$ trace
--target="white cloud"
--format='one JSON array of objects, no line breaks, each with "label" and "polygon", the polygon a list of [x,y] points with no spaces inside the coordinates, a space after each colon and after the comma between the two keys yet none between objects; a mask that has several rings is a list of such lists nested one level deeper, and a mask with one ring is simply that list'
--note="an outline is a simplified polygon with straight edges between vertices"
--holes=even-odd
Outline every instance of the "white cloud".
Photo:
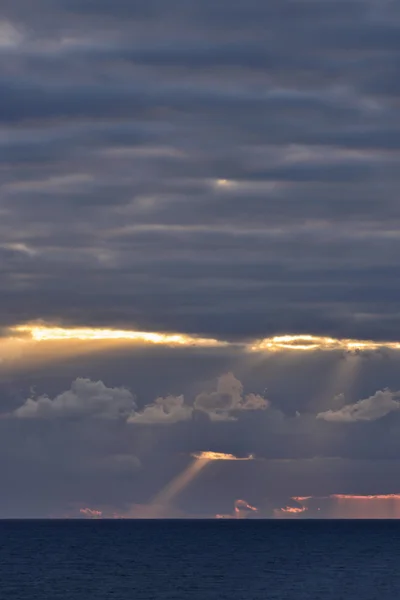
[{"label": "white cloud", "polygon": [[368,398],[360,400],[356,403],[347,405],[336,411],[330,410],[317,414],[317,419],[320,419],[333,422],[346,422],[369,421],[374,421],[379,419],[392,412],[400,410],[400,392],[393,392],[389,390],[380,390]]},{"label": "white cloud", "polygon": [[164,398],[160,397],[156,399],[154,403],[146,406],[142,411],[133,413],[129,418],[127,422],[142,424],[167,424],[190,419],[192,414],[192,408],[185,404],[183,395],[179,396],[168,396]]},{"label": "white cloud", "polygon": [[218,379],[216,391],[200,393],[195,399],[193,405],[185,403],[184,396],[169,396],[165,398],[157,398],[155,402],[148,405],[141,411],[133,413],[128,419],[129,423],[146,424],[168,424],[191,419],[194,411],[200,411],[206,414],[213,421],[226,421],[235,420],[235,412],[246,410],[264,410],[269,406],[269,402],[261,396],[254,394],[243,395],[243,384],[230,372],[223,375]]},{"label": "white cloud", "polygon": [[13,413],[17,418],[74,418],[97,417],[109,419],[125,418],[135,409],[135,402],[132,393],[124,388],[109,388],[101,381],[94,382],[89,379],[79,378],[71,384],[71,389],[58,395],[53,400],[46,395],[35,398],[28,398],[24,404]]},{"label": "white cloud", "polygon": [[168,424],[190,420],[196,410],[206,414],[213,421],[224,421],[235,420],[235,415],[238,411],[263,410],[269,406],[269,402],[261,396],[254,394],[243,395],[243,385],[232,373],[228,373],[218,378],[216,391],[208,393],[202,393],[197,396],[193,404],[186,403],[183,395],[160,397],[140,410],[136,410],[135,398],[127,388],[109,388],[101,381],[94,382],[89,379],[78,378],[71,384],[71,389],[60,394],[52,399],[46,395],[28,398],[23,405],[14,412],[13,416],[20,418],[85,418],[92,417],[111,419],[124,418],[128,423],[143,424]]},{"label": "white cloud", "polygon": [[231,371],[221,376],[218,380],[216,392],[206,393],[202,393],[197,396],[194,404],[195,408],[205,411],[216,420],[223,417],[230,418],[229,412],[245,410],[264,410],[269,407],[269,401],[257,394],[253,394],[243,395],[243,384],[236,378]]}]

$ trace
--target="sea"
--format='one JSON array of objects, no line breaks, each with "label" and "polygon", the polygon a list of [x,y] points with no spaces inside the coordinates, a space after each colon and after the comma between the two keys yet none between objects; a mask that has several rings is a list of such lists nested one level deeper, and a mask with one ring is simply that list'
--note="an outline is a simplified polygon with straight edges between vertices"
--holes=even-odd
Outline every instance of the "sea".
[{"label": "sea", "polygon": [[256,520],[50,520],[0,521],[0,600],[287,600],[400,600],[400,521],[322,520]]}]

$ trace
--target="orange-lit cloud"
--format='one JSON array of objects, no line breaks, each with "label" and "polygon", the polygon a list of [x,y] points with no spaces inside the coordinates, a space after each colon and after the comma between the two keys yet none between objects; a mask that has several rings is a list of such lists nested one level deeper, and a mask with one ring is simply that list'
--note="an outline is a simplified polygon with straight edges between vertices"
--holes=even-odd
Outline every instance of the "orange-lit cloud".
[{"label": "orange-lit cloud", "polygon": [[305,501],[309,500],[313,497],[311,496],[294,496],[292,499],[297,502],[301,503]]},{"label": "orange-lit cloud", "polygon": [[269,351],[274,352],[291,350],[296,351],[329,350],[342,350],[350,352],[378,350],[380,348],[386,348],[396,350],[400,350],[400,342],[376,341],[369,340],[341,339],[321,336],[309,335],[283,335],[263,339],[251,344],[250,347],[253,351]]},{"label": "orange-lit cloud", "polygon": [[86,517],[91,518],[101,518],[103,514],[102,511],[89,508],[81,508],[79,512]]},{"label": "orange-lit cloud", "polygon": [[198,460],[206,460],[210,461],[221,460],[240,461],[244,461],[253,460],[255,456],[251,455],[244,457],[236,457],[235,455],[218,452],[206,451],[195,453],[191,455]]},{"label": "orange-lit cloud", "polygon": [[400,518],[400,494],[353,495],[351,494],[332,494],[332,495],[320,497],[306,496],[293,498],[312,514],[315,511],[321,512],[321,515],[328,518],[349,519],[396,519]]},{"label": "orange-lit cloud", "polygon": [[234,510],[236,518],[244,518],[247,516],[248,512],[257,512],[258,510],[257,508],[251,505],[246,501],[241,499],[237,499],[239,500],[236,500],[234,506]]},{"label": "orange-lit cloud", "polygon": [[227,343],[209,338],[202,338],[181,334],[168,334],[152,332],[91,328],[71,328],[55,327],[40,325],[28,324],[15,327],[12,331],[16,333],[28,335],[35,341],[79,340],[84,341],[96,341],[106,340],[113,341],[117,340],[171,346],[195,346],[206,347],[223,346]]},{"label": "orange-lit cloud", "polygon": [[245,500],[241,499],[237,499],[234,504],[234,508],[233,513],[223,514],[216,514],[215,517],[217,519],[243,519],[247,518],[248,514],[254,512],[258,512],[258,508],[254,507]]},{"label": "orange-lit cloud", "polygon": [[275,518],[285,518],[295,516],[297,516],[303,513],[308,510],[307,507],[297,507],[287,506],[277,509],[276,508],[273,512]]},{"label": "orange-lit cloud", "polygon": [[355,500],[393,500],[400,500],[400,494],[389,494],[367,495],[361,495],[339,494],[334,494],[329,497],[336,499]]}]

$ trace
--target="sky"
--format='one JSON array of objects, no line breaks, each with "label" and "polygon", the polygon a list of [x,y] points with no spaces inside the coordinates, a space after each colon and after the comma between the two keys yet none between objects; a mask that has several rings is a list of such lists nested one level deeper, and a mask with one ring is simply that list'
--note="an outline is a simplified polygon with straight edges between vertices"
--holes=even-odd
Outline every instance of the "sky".
[{"label": "sky", "polygon": [[0,517],[178,517],[287,518],[400,517],[400,238],[399,234],[400,132],[399,108],[400,0],[2,0],[0,14]]}]

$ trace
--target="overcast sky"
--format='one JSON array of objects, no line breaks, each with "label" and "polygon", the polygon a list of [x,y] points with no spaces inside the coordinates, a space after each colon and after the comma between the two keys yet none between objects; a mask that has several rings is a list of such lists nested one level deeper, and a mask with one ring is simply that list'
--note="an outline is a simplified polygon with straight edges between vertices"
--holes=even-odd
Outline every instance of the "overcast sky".
[{"label": "overcast sky", "polygon": [[[275,335],[306,334],[342,339],[400,341],[400,118],[400,1],[390,0],[2,0],[0,14],[0,516],[78,516],[82,506],[132,516],[192,462],[191,453],[208,450],[256,457],[250,461],[216,461],[204,468],[166,508],[169,516],[230,514],[238,497],[259,508],[258,516],[274,516],[280,507],[303,507],[291,498],[310,495],[328,501],[308,502],[306,515],[338,516],[331,494],[379,495],[400,493],[400,350],[381,348],[354,354],[342,350],[248,351],[250,342]],[[186,334],[230,343],[219,346],[184,346],[46,341],[13,346],[13,327],[39,320],[50,325]]]}]

